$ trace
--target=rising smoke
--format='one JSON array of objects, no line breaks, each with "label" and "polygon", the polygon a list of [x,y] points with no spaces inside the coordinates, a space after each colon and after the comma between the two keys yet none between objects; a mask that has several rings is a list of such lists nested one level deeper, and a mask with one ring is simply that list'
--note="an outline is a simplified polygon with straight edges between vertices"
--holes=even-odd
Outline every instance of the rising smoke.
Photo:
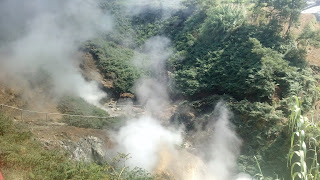
[{"label": "rising smoke", "polygon": [[128,15],[136,15],[144,13],[150,11],[160,11],[161,13],[162,18],[164,18],[164,19],[169,17],[175,12],[183,6],[182,4],[183,0],[124,0],[126,4],[127,2],[126,10]]},{"label": "rising smoke", "polygon": [[[132,61],[135,66],[151,71],[153,77],[158,78],[160,78],[161,73],[165,72],[165,64],[168,58],[173,54],[171,46],[171,41],[167,37],[161,36],[156,36],[148,39],[145,43],[140,51],[136,51]],[[146,63],[146,61],[151,61],[150,63]],[[143,60],[146,58],[148,60]]]},{"label": "rising smoke", "polygon": [[122,127],[115,137],[115,140],[119,145],[117,150],[126,153],[130,153],[131,157],[128,161],[130,167],[140,167],[152,172],[158,163],[158,155],[160,147],[165,147],[171,150],[175,150],[175,146],[179,146],[182,142],[181,130],[175,130],[167,128],[163,126],[155,119],[149,116],[143,116],[138,119],[134,119],[130,120],[126,126]]},{"label": "rising smoke", "polygon": [[[93,82],[87,82],[82,76],[78,69],[80,61],[77,55],[80,44],[100,33],[105,33],[111,30],[112,26],[112,22],[111,17],[107,14],[102,12],[98,6],[97,1],[75,0],[57,0],[53,1],[47,0],[32,0],[28,1],[14,0],[5,0],[0,2],[0,27],[2,28],[0,32],[0,51],[2,55],[0,62],[1,71],[6,74],[6,78],[17,79],[25,83],[34,81],[34,77],[43,76],[38,71],[45,72],[48,76],[48,80],[52,85],[50,91],[57,95],[61,95],[66,93],[79,96],[91,103],[97,105],[100,99],[106,95],[104,92],[99,89],[97,83]],[[16,86],[21,87],[21,83]]]},{"label": "rising smoke", "polygon": [[[139,103],[143,105],[148,113],[153,114],[160,114],[165,108],[169,103],[169,98],[167,90],[167,77],[168,75],[165,69],[165,65],[166,61],[172,54],[171,42],[168,38],[161,36],[156,36],[147,40],[143,46],[141,51],[135,53],[132,61],[134,65],[144,69],[151,72],[151,77],[143,77],[136,82],[135,89],[135,94],[137,95]],[[149,63],[146,63],[145,57],[146,58]],[[143,54],[143,56],[140,55]]]},{"label": "rising smoke", "polygon": [[240,153],[239,148],[240,150],[241,141],[237,135],[229,120],[231,113],[223,103],[224,102],[219,102],[216,106],[214,111],[215,117],[212,118],[212,122],[206,127],[209,134],[208,142],[201,151],[203,157],[205,157],[207,170],[205,174],[199,174],[200,179],[208,180],[211,179],[223,180],[234,179],[234,174],[236,170],[237,165],[236,164],[237,158]]},{"label": "rising smoke", "polygon": [[[157,36],[148,39],[140,52],[135,54],[144,54],[143,58],[148,57],[151,63],[143,67],[153,72],[150,78],[141,78],[136,85],[136,93],[138,101],[145,106],[146,114],[138,119],[129,120],[127,124],[121,128],[119,132],[113,134],[113,138],[117,145],[114,150],[125,153],[129,153],[132,158],[128,160],[128,165],[132,168],[136,167],[141,167],[151,172],[158,173],[167,173],[177,179],[190,180],[215,180],[250,179],[248,175],[237,174],[237,158],[240,153],[241,142],[229,120],[232,114],[222,102],[218,103],[214,111],[214,115],[204,130],[200,130],[195,134],[205,134],[203,141],[206,143],[199,147],[197,153],[190,153],[183,147],[183,143],[186,138],[183,132],[183,127],[172,126],[159,120],[159,117],[170,104],[167,91],[167,78],[162,77],[169,74],[165,72],[165,62],[171,56],[170,45],[170,40],[165,37]],[[136,55],[133,59],[134,65],[140,65],[146,60]]]},{"label": "rising smoke", "polygon": [[[132,168],[137,167],[141,167],[151,172],[160,173],[164,172],[177,179],[190,180],[244,180],[251,179],[247,174],[237,174],[237,158],[240,152],[240,148],[241,142],[229,121],[229,117],[230,113],[224,104],[218,103],[215,109],[215,116],[212,120],[212,126],[208,126],[206,131],[209,131],[208,139],[204,140],[207,143],[200,149],[198,149],[198,154],[190,154],[186,149],[181,148],[184,137],[183,136],[182,128],[178,129],[171,127],[161,125],[160,121],[150,116],[144,116],[138,119],[133,119],[116,134],[114,139],[118,145],[116,150],[120,152],[129,153],[132,158],[128,160],[128,165]],[[201,134],[206,132],[197,132]]]},{"label": "rising smoke", "polygon": [[[95,82],[87,82],[77,68],[79,64],[77,53],[80,44],[100,33],[110,32],[112,25],[111,17],[100,10],[95,1],[79,0],[29,0],[28,2],[19,0],[2,0],[0,4],[0,51],[2,55],[0,62],[0,72],[6,75],[1,77],[20,79],[24,82],[33,81],[34,77],[38,76],[39,71],[45,71],[50,78],[52,85],[52,92],[58,96],[67,93],[77,95],[97,106],[100,99],[106,95],[100,90]],[[160,36],[148,39],[141,53],[145,54],[151,61],[150,66],[144,67],[153,72],[152,78],[141,78],[135,86],[138,101],[146,107],[146,115],[139,118],[131,120],[112,136],[117,145],[115,151],[130,153],[132,158],[128,160],[130,167],[140,166],[151,172],[168,172],[179,179],[190,180],[211,180],[250,179],[244,175],[237,177],[236,168],[236,162],[241,143],[229,121],[230,113],[222,103],[217,105],[212,122],[203,133],[208,133],[207,144],[195,155],[182,148],[184,139],[183,127],[177,128],[163,125],[157,117],[170,104],[167,91],[167,74],[165,70],[165,62],[171,54],[170,50],[170,42],[167,38]],[[168,13],[180,6],[182,1],[158,1],[154,4],[144,0],[133,1],[129,0],[134,6],[128,6],[128,11],[138,14],[144,11],[146,7],[168,9]],[[139,58],[135,57],[133,62],[140,65]]]}]

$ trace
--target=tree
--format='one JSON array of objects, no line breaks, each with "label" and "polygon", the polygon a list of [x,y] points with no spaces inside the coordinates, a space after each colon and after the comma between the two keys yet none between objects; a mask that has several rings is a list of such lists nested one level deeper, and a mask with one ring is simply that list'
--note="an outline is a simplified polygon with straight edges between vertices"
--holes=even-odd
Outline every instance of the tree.
[{"label": "tree", "polygon": [[283,25],[288,25],[287,29],[285,34],[288,35],[292,26],[298,22],[300,16],[300,12],[302,11],[306,4],[305,0],[259,0],[256,5],[255,8],[255,12],[259,12],[260,16],[265,16],[269,21],[269,23],[274,23],[283,27],[285,26]]},{"label": "tree", "polygon": [[305,26],[303,31],[299,36],[297,39],[298,44],[298,48],[300,48],[306,51],[306,49],[309,47],[307,46],[312,46],[318,48],[320,47],[320,31],[318,30],[314,30],[312,26],[309,24],[306,26]]}]

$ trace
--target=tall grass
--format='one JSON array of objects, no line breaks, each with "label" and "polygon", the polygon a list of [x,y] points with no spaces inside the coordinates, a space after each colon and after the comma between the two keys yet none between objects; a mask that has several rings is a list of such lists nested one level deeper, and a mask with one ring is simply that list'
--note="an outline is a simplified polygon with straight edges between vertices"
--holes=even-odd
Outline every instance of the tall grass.
[{"label": "tall grass", "polygon": [[318,129],[315,123],[309,121],[308,118],[302,115],[301,104],[298,98],[299,97],[295,97],[295,104],[291,111],[292,112],[289,119],[289,132],[291,135],[291,144],[290,149],[288,155],[288,166],[290,167],[291,175],[292,180],[297,178],[303,180],[320,180],[320,175],[319,171],[320,171],[318,160],[318,150],[317,146],[318,140],[318,135],[314,137],[306,137],[306,131],[313,131]]}]

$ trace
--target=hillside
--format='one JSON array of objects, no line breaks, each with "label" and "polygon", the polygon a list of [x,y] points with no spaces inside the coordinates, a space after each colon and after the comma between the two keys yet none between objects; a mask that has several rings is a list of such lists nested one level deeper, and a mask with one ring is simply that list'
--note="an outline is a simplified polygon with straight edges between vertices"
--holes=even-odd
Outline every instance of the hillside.
[{"label": "hillside", "polygon": [[[314,29],[318,30],[320,29],[320,25],[318,21],[317,23],[315,16],[312,14],[301,14],[301,16],[299,22],[300,22],[298,28],[293,28],[292,33],[296,35],[296,36],[302,33],[303,29],[303,27],[308,26],[306,25],[311,24],[312,27],[314,27]],[[318,65],[320,65],[319,62],[320,62],[319,55],[320,51],[319,48],[311,47],[308,48],[307,58],[306,58],[310,65],[320,66]]]},{"label": "hillside", "polygon": [[290,179],[294,176],[304,179],[315,179],[319,176],[319,113],[320,25],[312,14],[299,14],[305,5],[303,0],[289,2],[260,0],[254,1],[213,1],[209,0],[161,1],[130,0],[112,1],[103,0],[91,3],[73,0],[52,2],[47,1],[39,2],[32,0],[37,6],[26,5],[18,9],[20,13],[15,14],[7,10],[14,8],[18,0],[0,2],[0,15],[7,16],[9,24],[0,18],[0,41],[0,103],[1,107],[0,124],[0,170],[6,179],[158,179],[209,180],[272,179]]}]

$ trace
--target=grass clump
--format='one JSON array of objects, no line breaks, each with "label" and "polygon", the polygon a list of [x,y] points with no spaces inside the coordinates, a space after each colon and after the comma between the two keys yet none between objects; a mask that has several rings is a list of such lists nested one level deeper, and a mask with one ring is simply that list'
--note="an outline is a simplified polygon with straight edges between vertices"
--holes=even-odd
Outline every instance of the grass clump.
[{"label": "grass clump", "polygon": [[58,110],[63,113],[66,114],[76,115],[89,116],[106,117],[104,118],[98,118],[70,116],[64,116],[62,121],[71,126],[74,126],[84,128],[93,128],[95,129],[110,128],[116,125],[119,120],[118,118],[114,118],[109,116],[109,114],[105,111],[95,106],[88,103],[84,100],[82,98],[78,98],[69,96],[62,97],[58,105]]}]

